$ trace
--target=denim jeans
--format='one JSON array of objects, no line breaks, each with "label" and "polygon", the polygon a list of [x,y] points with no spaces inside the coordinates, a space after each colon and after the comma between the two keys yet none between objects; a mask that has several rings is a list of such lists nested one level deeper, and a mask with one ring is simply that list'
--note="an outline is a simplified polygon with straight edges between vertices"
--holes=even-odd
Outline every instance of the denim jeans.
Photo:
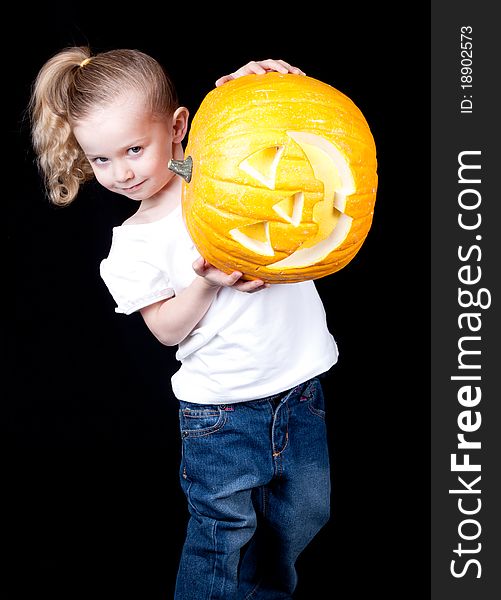
[{"label": "denim jeans", "polygon": [[297,583],[295,563],[299,555],[329,519],[330,480],[323,393],[319,379],[314,378],[284,393],[254,401],[223,405],[202,405],[180,402],[180,424],[183,450],[180,471],[181,485],[187,498],[190,515],[176,583],[175,600],[290,600]]}]

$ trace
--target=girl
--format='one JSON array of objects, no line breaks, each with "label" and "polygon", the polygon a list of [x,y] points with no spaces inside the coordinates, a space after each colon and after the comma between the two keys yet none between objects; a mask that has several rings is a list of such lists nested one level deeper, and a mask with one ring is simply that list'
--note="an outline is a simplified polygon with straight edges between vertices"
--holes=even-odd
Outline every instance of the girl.
[{"label": "girl", "polygon": [[[74,200],[81,184],[94,176],[106,189],[138,201],[138,211],[114,230],[109,256],[101,262],[101,275],[116,302],[119,314],[140,311],[150,331],[165,345],[178,346],[176,357],[182,365],[172,378],[173,391],[178,400],[182,443],[181,484],[187,498],[190,516],[176,583],[176,600],[255,598],[271,600],[291,598],[297,582],[295,567],[296,558],[328,520],[330,488],[329,464],[322,390],[318,377],[337,362],[337,346],[326,325],[325,311],[312,281],[270,287],[261,281],[243,281],[239,271],[226,275],[199,256],[184,226],[181,208],[181,180],[166,168],[170,158],[183,159],[182,143],[188,128],[188,109],[179,105],[173,84],[156,60],[137,50],[113,50],[92,56],[87,47],[66,48],[47,61],[35,81],[30,105],[34,146],[51,201],[66,206]],[[283,61],[267,60],[251,63],[217,81],[216,86],[241,75],[271,71],[303,73]]]}]

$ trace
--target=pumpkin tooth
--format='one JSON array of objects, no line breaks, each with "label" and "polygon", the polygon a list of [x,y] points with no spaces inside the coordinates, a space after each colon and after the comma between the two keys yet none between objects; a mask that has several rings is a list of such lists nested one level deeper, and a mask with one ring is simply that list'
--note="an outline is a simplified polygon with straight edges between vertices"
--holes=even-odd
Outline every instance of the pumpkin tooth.
[{"label": "pumpkin tooth", "polygon": [[334,250],[339,247],[349,234],[352,224],[353,219],[345,214],[340,214],[336,226],[328,237],[315,245],[297,250],[286,258],[274,263],[267,265],[267,269],[300,268],[316,264],[327,256]]}]

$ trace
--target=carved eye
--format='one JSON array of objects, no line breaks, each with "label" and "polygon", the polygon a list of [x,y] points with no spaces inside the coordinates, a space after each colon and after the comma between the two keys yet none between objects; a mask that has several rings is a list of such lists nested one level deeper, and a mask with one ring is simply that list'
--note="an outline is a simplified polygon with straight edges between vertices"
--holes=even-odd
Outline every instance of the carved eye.
[{"label": "carved eye", "polygon": [[271,73],[242,77],[213,90],[202,103],[193,120],[186,152],[193,160],[192,180],[183,186],[183,211],[189,232],[200,252],[208,261],[224,271],[241,270],[247,278],[259,277],[270,282],[290,282],[321,277],[341,269],[356,255],[366,237],[371,225],[377,185],[375,145],[369,128],[360,110],[345,96],[330,86],[309,77]]}]

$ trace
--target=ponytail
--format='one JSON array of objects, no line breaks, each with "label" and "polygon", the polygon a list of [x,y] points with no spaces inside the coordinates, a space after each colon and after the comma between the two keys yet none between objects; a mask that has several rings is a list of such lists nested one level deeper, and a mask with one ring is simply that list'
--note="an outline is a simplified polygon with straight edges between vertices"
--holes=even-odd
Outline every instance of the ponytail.
[{"label": "ponytail", "polygon": [[75,85],[75,76],[78,70],[86,67],[80,65],[90,58],[89,48],[76,47],[63,50],[45,63],[34,82],[29,108],[31,117],[33,145],[37,156],[38,165],[43,175],[49,199],[56,205],[66,205],[71,203],[77,195],[80,185],[93,177],[92,169],[72,133],[70,122],[71,100]]}]

